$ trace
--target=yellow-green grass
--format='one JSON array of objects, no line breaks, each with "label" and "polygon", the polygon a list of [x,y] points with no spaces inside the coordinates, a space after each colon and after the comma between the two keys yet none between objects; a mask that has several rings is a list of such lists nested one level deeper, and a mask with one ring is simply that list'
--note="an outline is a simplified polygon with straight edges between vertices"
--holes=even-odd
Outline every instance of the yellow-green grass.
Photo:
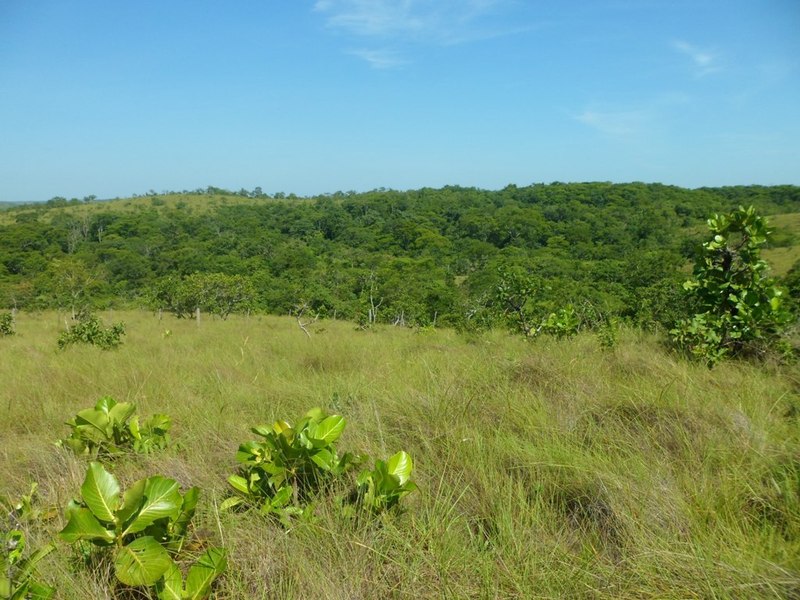
[{"label": "yellow-green grass", "polygon": [[[222,206],[233,206],[262,204],[266,202],[291,202],[295,204],[308,200],[302,199],[283,200],[264,198],[250,198],[233,195],[217,195],[183,194],[176,193],[163,195],[116,199],[107,201],[68,204],[63,206],[49,207],[43,212],[39,213],[48,222],[65,214],[76,219],[87,218],[98,213],[110,211],[119,214],[123,214],[152,209],[159,210],[174,209],[180,206],[195,213],[203,213]],[[43,207],[32,204],[7,210],[0,210],[0,225],[14,224],[20,215],[36,213]]]},{"label": "yellow-green grass", "polygon": [[[156,472],[202,488],[198,535],[228,548],[230,568],[216,589],[217,598],[783,598],[800,596],[800,372],[797,367],[728,362],[711,371],[664,352],[656,338],[626,330],[617,349],[604,351],[589,334],[561,342],[544,338],[532,344],[500,333],[463,337],[446,330],[416,332],[394,327],[357,332],[350,322],[320,322],[309,340],[291,318],[255,317],[195,322],[135,313],[105,314],[106,320],[125,320],[129,333],[119,350],[105,352],[86,346],[57,351],[55,340],[65,323],[57,313],[21,314],[17,318],[18,335],[0,340],[0,493],[20,495],[33,479],[40,483],[41,505],[63,507],[80,486],[86,464],[51,443],[68,432],[63,422],[104,395],[137,403],[139,414],[167,413],[173,418],[176,447],[162,454],[123,457],[110,466],[125,484]],[[407,512],[370,522],[349,520],[330,497],[319,498],[312,523],[298,522],[290,529],[251,514],[218,514],[238,444],[253,437],[248,428],[280,418],[295,418],[317,404],[344,415],[349,423],[338,446],[383,457],[403,448],[413,456],[419,491],[404,499]],[[113,598],[104,569],[85,570],[66,546],[46,559],[45,579],[58,587],[62,598]],[[34,544],[51,539],[64,522],[59,512],[52,520],[24,525]]]},{"label": "yellow-green grass", "polygon": [[772,274],[776,276],[785,276],[792,266],[800,260],[800,237],[800,213],[786,213],[788,214],[770,215],[769,223],[777,237],[789,239],[792,243],[785,246],[765,249],[762,253],[762,257],[769,263]]}]

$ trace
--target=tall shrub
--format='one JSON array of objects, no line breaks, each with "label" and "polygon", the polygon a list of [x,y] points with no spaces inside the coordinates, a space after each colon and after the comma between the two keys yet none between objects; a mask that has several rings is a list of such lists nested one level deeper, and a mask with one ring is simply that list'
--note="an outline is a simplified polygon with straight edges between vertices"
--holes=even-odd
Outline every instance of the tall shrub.
[{"label": "tall shrub", "polygon": [[789,314],[784,304],[784,293],[768,275],[768,265],[760,257],[760,250],[770,236],[766,221],[751,207],[741,207],[727,215],[716,215],[707,221],[712,238],[703,244],[691,279],[683,284],[690,297],[695,311],[692,317],[681,320],[671,333],[677,346],[691,355],[712,365],[727,356],[759,355],[769,349],[778,347],[783,332],[789,320]]}]

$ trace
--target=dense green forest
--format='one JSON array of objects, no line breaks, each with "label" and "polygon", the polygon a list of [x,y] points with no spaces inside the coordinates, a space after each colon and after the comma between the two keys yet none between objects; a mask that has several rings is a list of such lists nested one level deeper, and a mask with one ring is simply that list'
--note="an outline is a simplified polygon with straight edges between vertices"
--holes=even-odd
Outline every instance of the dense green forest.
[{"label": "dense green forest", "polygon": [[[688,189],[658,184],[551,183],[491,191],[457,187],[408,191],[378,190],[365,193],[347,192],[309,198],[264,195],[261,190],[233,192],[211,187],[193,192],[156,194],[105,202],[59,198],[37,205],[12,206],[0,212],[0,306],[22,308],[162,308],[183,314],[175,299],[176,286],[189,281],[201,287],[213,276],[237,289],[226,311],[256,310],[282,315],[302,309],[321,316],[410,325],[478,325],[504,274],[522,274],[536,282],[536,302],[546,310],[572,305],[618,316],[639,324],[670,323],[680,301],[680,282],[685,279],[709,215],[751,204],[763,215],[800,213],[800,186],[752,186]],[[789,248],[796,244],[800,232],[778,227],[771,246]]]}]

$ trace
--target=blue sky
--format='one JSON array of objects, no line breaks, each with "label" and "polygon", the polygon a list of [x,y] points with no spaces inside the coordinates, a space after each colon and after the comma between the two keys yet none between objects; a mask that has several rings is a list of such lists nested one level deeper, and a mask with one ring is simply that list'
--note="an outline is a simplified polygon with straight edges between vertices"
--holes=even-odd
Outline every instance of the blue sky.
[{"label": "blue sky", "polygon": [[800,3],[796,0],[560,0],[238,0],[234,2],[191,0],[112,2],[106,0],[0,0],[0,201],[45,200],[54,196],[101,198],[213,186],[307,195],[383,187],[405,189],[453,184],[491,189],[551,181],[647,181],[685,186],[800,183]]}]

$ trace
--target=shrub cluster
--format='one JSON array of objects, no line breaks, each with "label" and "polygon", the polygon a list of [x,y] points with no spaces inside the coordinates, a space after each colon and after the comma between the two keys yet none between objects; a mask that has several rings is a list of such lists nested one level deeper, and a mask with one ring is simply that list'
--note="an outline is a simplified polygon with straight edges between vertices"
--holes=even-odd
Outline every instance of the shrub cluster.
[{"label": "shrub cluster", "polygon": [[[368,457],[362,454],[345,453],[340,456],[335,444],[347,423],[342,416],[329,414],[315,407],[294,425],[284,420],[275,421],[271,426],[263,425],[251,429],[263,439],[241,444],[235,458],[240,464],[238,472],[227,479],[236,494],[223,502],[222,509],[227,510],[236,507],[248,507],[256,509],[263,514],[273,514],[285,522],[290,515],[303,515],[311,499],[351,469],[367,461]],[[357,480],[357,487],[351,495],[359,505],[374,513],[392,509],[401,498],[417,488],[409,479],[413,466],[411,458],[406,452],[400,451],[386,461],[377,460],[374,469],[362,471]]]},{"label": "shrub cluster", "polygon": [[81,343],[97,346],[105,350],[117,347],[122,343],[122,337],[125,333],[125,325],[121,322],[114,324],[110,327],[104,327],[102,323],[96,316],[89,314],[80,317],[77,323],[71,326],[65,331],[61,333],[57,341],[59,349],[63,349],[73,344]]},{"label": "shrub cluster", "polygon": [[9,336],[15,334],[15,325],[13,316],[10,312],[0,313],[0,336]]},{"label": "shrub cluster", "polygon": [[[116,587],[150,588],[142,593],[160,600],[206,599],[210,594],[213,582],[226,571],[227,561],[225,548],[210,546],[197,559],[186,554],[187,543],[197,536],[192,524],[201,490],[194,486],[182,493],[176,480],[157,475],[140,479],[123,491],[117,478],[94,459],[88,465],[78,497],[69,502],[65,511],[66,524],[58,534],[61,540],[78,547],[85,559],[91,557],[111,564]],[[239,473],[227,479],[237,494],[225,500],[221,509],[258,508],[261,513],[277,515],[283,522],[307,510],[308,502],[337,477],[366,460],[366,456],[339,455],[334,445],[345,427],[345,418],[314,408],[293,426],[281,419],[269,427],[257,427],[252,430],[264,439],[242,444],[236,457],[240,465]],[[156,414],[140,426],[133,404],[102,397],[93,408],[82,410],[66,423],[71,429],[69,436],[56,443],[79,455],[108,460],[124,452],[146,452],[165,449],[169,443],[170,417]],[[0,598],[18,600],[29,598],[47,600],[55,594],[55,589],[36,580],[36,564],[55,548],[49,543],[24,558],[25,536],[16,528],[1,536]],[[399,452],[386,461],[376,460],[375,468],[361,471],[352,497],[371,515],[395,508],[401,498],[417,488],[409,479],[413,466],[408,453]],[[37,518],[32,501],[37,485],[33,483],[30,494],[17,501],[0,498],[3,507],[14,521]]]}]

